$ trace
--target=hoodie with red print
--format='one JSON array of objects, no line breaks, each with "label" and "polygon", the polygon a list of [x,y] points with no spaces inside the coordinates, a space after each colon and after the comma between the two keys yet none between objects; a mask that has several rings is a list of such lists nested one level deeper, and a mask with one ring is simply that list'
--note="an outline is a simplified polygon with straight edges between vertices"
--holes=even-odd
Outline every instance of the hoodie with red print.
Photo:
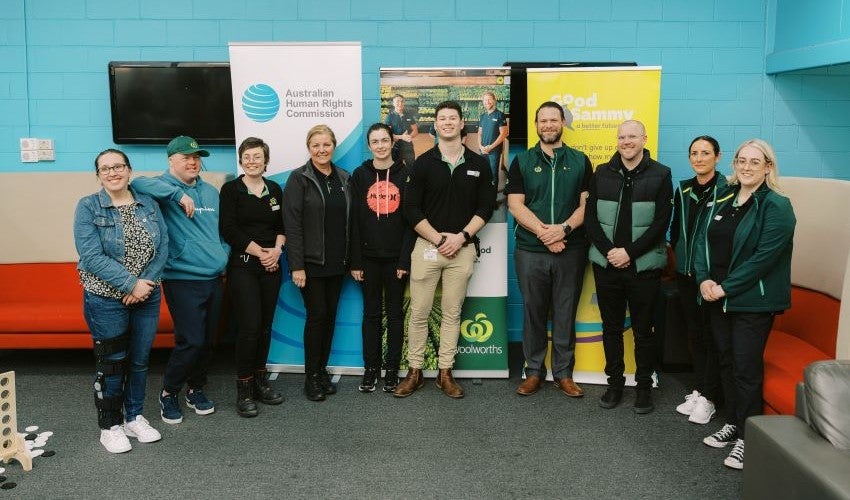
[{"label": "hoodie with red print", "polygon": [[402,211],[402,196],[408,173],[407,169],[401,161],[395,162],[389,169],[375,169],[372,160],[367,160],[353,172],[349,180],[349,187],[352,200],[351,221],[351,239],[350,243],[351,269],[362,269],[362,258],[381,260],[397,259],[397,269],[410,270],[410,257],[415,239],[415,234],[404,218]]}]

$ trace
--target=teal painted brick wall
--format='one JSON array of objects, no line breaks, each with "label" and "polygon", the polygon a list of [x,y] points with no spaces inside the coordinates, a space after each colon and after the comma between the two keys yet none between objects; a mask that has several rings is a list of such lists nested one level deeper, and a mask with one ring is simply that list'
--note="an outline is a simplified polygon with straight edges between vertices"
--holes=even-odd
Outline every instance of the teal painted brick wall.
[{"label": "teal painted brick wall", "polygon": [[[29,136],[54,138],[58,161],[38,164],[38,170],[62,171],[87,170],[95,153],[112,145],[106,67],[110,60],[227,60],[227,41],[290,41],[359,40],[363,45],[364,122],[379,119],[379,67],[422,66],[497,66],[508,60],[634,60],[641,65],[663,65],[659,151],[652,153],[672,168],[676,179],[690,175],[685,150],[692,136],[707,133],[719,138],[725,155],[724,170],[736,145],[750,136],[762,136],[777,146],[782,174],[850,178],[846,161],[850,123],[850,69],[847,65],[769,76],[764,75],[768,34],[776,30],[769,15],[772,0],[537,0],[523,3],[504,0],[402,0],[397,2],[341,0],[318,2],[310,0],[13,0],[0,14],[0,147],[0,171],[24,171],[34,168],[19,162],[18,138]],[[124,146],[137,168],[149,171],[165,168],[163,147]],[[509,314],[512,338],[517,340],[521,308],[515,280],[511,277]],[[233,148],[216,146],[206,166],[213,170],[231,170]]]}]

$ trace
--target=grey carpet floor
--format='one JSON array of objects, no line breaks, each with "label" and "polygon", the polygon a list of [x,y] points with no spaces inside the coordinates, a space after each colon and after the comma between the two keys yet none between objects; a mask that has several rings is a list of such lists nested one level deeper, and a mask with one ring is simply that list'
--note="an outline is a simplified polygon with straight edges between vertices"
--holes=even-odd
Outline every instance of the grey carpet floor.
[{"label": "grey carpet floor", "polygon": [[91,389],[92,356],[86,351],[0,351],[0,372],[16,370],[19,429],[32,425],[54,432],[44,449],[57,452],[53,457],[35,457],[33,471],[23,472],[18,463],[5,464],[7,482],[17,482],[17,488],[0,491],[0,498],[424,498],[574,498],[578,499],[645,498],[659,499],[738,498],[742,488],[742,473],[722,466],[727,451],[705,447],[700,440],[723,424],[718,418],[706,426],[691,424],[673,409],[683,399],[690,374],[661,374],[660,387],[654,391],[656,412],[639,416],[632,412],[634,390],[628,390],[620,407],[605,411],[596,404],[605,387],[586,385],[583,399],[568,399],[550,384],[530,398],[513,394],[520,378],[514,345],[510,380],[461,381],[468,395],[459,401],[446,398],[429,380],[423,389],[404,400],[379,392],[364,395],[358,392],[359,377],[341,377],[338,394],[321,403],[308,402],[301,394],[303,376],[284,373],[272,384],[288,398],[281,406],[261,406],[258,418],[242,419],[235,412],[234,370],[230,348],[218,349],[207,392],[217,405],[216,413],[204,417],[187,412],[183,424],[169,425],[160,421],[156,393],[167,357],[166,351],[153,351],[145,415],[164,436],[160,443],[134,444],[132,452],[112,456],[100,446]]}]

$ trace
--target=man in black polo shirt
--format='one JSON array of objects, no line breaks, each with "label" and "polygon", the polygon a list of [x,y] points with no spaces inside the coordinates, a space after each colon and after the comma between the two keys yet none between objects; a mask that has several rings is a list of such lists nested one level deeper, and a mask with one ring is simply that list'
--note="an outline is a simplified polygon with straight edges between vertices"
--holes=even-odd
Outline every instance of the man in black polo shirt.
[{"label": "man in black polo shirt", "polygon": [[591,182],[585,215],[585,225],[591,244],[589,257],[592,261],[603,332],[603,345],[606,361],[605,371],[608,378],[608,388],[600,401],[600,406],[607,409],[617,406],[621,400],[624,384],[624,346],[623,337],[626,306],[629,311],[634,335],[637,391],[634,410],[638,414],[650,413],[654,409],[651,392],[654,355],[652,319],[662,270],[666,264],[666,234],[672,212],[672,185],[670,169],[650,158],[649,150],[644,149],[647,138],[644,125],[637,120],[627,120],[618,126],[617,151],[609,162],[598,166]]},{"label": "man in black polo shirt", "polygon": [[437,387],[452,398],[463,398],[463,390],[453,378],[451,371],[457,349],[461,310],[475,258],[474,236],[486,223],[492,214],[495,202],[495,191],[489,166],[484,158],[466,148],[460,140],[464,124],[460,104],[446,100],[435,107],[435,132],[439,139],[438,145],[418,157],[409,173],[403,205],[404,214],[419,235],[411,257],[410,294],[410,318],[408,328],[408,356],[409,372],[393,393],[397,397],[407,397],[424,384],[422,370],[428,331],[428,320],[438,283],[442,280],[442,306]]},{"label": "man in black polo shirt", "polygon": [[418,125],[416,122],[415,114],[406,109],[404,96],[397,94],[392,98],[393,108],[389,112],[384,122],[392,129],[393,138],[392,158],[395,160],[403,160],[407,167],[411,168],[415,159],[413,143],[413,138],[418,135]]}]

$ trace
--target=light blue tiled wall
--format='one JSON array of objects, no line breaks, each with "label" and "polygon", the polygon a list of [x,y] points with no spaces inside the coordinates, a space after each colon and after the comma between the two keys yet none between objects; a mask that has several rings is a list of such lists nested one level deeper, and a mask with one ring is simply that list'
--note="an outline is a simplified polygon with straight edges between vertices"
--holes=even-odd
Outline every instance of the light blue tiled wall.
[{"label": "light blue tiled wall", "polygon": [[[364,124],[378,119],[378,68],[384,66],[494,66],[509,60],[633,60],[642,65],[663,66],[659,159],[673,168],[675,178],[686,177],[689,171],[685,150],[692,136],[708,133],[718,138],[728,161],[737,142],[759,135],[776,144],[782,174],[850,179],[850,170],[844,160],[850,152],[850,70],[843,66],[765,77],[766,34],[770,32],[767,0],[537,0],[525,2],[502,0],[401,0],[393,2],[367,0],[40,0],[3,0],[0,18],[0,172],[37,170],[88,170],[95,152],[111,145],[107,66],[109,60],[227,60],[227,41],[296,41],[359,40],[363,42]],[[55,139],[57,161],[33,166],[19,162],[18,138],[28,136]],[[166,165],[162,146],[123,146],[139,169],[160,169]],[[215,170],[232,169],[232,147],[214,147],[208,167]],[[512,338],[517,338],[519,298],[514,280],[510,281]]]}]

